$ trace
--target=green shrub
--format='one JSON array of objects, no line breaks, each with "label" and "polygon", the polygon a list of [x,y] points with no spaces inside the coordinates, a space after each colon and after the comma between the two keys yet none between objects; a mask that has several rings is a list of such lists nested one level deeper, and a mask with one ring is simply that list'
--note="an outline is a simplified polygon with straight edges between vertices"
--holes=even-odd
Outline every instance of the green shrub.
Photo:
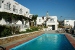
[{"label": "green shrub", "polygon": [[20,34],[20,28],[16,26],[15,34],[16,32],[16,34]]},{"label": "green shrub", "polygon": [[0,24],[0,37],[4,37],[7,36],[12,35],[10,27],[3,25],[2,27]]},{"label": "green shrub", "polygon": [[12,34],[19,34],[20,32],[19,33],[20,28],[17,26],[11,26],[10,28],[12,32]]},{"label": "green shrub", "polygon": [[26,32],[32,32],[34,30],[30,29],[26,29]]},{"label": "green shrub", "polygon": [[33,27],[29,28],[32,29],[34,31],[38,31],[39,28],[37,27]]},{"label": "green shrub", "polygon": [[6,37],[7,36],[12,35],[11,30],[5,28],[1,33],[1,36]]}]

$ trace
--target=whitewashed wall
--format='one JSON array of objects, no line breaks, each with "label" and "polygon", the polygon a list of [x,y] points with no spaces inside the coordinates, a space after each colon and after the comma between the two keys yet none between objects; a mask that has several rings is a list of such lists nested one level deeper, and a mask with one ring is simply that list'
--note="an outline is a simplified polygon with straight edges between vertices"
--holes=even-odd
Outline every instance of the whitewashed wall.
[{"label": "whitewashed wall", "polygon": [[[48,27],[49,28],[53,27],[52,26],[53,25],[55,25],[55,29],[56,31],[58,27],[57,16],[50,16],[49,15],[50,19],[48,19],[48,21],[46,23],[47,26],[50,25],[52,25],[50,26],[52,27]],[[38,25],[42,25],[42,24],[46,19],[46,18],[45,16],[43,20],[42,17],[37,17],[37,22],[36,20],[37,24]],[[49,21],[51,20],[51,17],[54,21]]]},{"label": "whitewashed wall", "polygon": [[41,18],[43,17],[37,17],[37,22],[36,20],[38,26],[39,25],[43,25],[41,24],[45,21]]},{"label": "whitewashed wall", "polygon": [[66,26],[70,26],[68,25],[72,26],[73,29],[75,20],[64,20],[64,25]]},{"label": "whitewashed wall", "polygon": [[[27,17],[29,17],[30,11],[28,8],[18,3],[18,2],[16,2],[15,0],[0,0],[0,12],[8,12],[8,13],[13,13],[13,14],[22,15]],[[29,28],[29,22],[25,26],[25,23],[23,25],[22,22],[19,22],[19,24],[18,25],[20,25],[21,31],[24,31],[25,29],[24,29],[26,27],[26,28],[28,27]],[[11,25],[11,24],[9,24],[9,22],[8,23],[6,23],[6,21],[4,19],[0,20],[0,23],[1,25],[5,25],[5,24],[7,25],[7,24]],[[8,9],[9,8],[9,6],[7,6],[7,3],[9,3],[10,4],[10,9]],[[13,9],[15,5],[15,11],[13,11]],[[20,13],[20,9],[22,9],[22,13]],[[13,21],[12,23],[14,23]],[[24,26],[22,27],[22,26]],[[25,22],[25,21],[24,21]],[[27,27],[26,26],[27,26]]]},{"label": "whitewashed wall", "polygon": [[[24,15],[24,16],[28,17],[29,13],[30,15],[30,10],[24,6],[20,4],[14,0],[3,0],[3,2],[2,4],[2,0],[0,0],[1,7],[0,10],[2,12],[7,12],[20,15]],[[6,9],[9,7],[7,7],[7,3],[10,3],[10,10]],[[17,9],[14,13],[13,9],[13,5],[15,5],[15,9]],[[22,14],[18,11],[21,9],[22,9]]]}]

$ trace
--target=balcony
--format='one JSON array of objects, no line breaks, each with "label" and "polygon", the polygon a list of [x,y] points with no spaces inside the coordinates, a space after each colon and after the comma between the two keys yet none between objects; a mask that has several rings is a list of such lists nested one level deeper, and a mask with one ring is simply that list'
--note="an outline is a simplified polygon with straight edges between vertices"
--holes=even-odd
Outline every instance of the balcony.
[{"label": "balcony", "polygon": [[55,23],[55,21],[47,21],[47,23]]}]

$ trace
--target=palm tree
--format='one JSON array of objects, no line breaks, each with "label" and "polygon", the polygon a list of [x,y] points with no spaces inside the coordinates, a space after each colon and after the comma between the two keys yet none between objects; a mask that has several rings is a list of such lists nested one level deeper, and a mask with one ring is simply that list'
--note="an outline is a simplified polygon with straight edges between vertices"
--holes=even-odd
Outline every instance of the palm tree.
[{"label": "palm tree", "polygon": [[33,15],[32,17],[32,21],[34,21],[34,25],[36,26],[36,20],[38,16],[39,15]]}]

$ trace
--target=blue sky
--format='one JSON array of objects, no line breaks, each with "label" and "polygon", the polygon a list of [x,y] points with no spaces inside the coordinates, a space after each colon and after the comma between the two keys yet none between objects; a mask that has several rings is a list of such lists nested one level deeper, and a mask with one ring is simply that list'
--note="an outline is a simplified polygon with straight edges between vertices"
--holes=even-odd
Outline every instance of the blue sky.
[{"label": "blue sky", "polygon": [[[46,16],[46,12],[48,11],[50,16],[57,16],[58,18],[58,20],[69,19],[75,19],[75,0],[14,0],[26,7],[30,9],[30,13],[33,14],[37,14],[39,17]],[[59,17],[62,16],[61,18]]]}]

